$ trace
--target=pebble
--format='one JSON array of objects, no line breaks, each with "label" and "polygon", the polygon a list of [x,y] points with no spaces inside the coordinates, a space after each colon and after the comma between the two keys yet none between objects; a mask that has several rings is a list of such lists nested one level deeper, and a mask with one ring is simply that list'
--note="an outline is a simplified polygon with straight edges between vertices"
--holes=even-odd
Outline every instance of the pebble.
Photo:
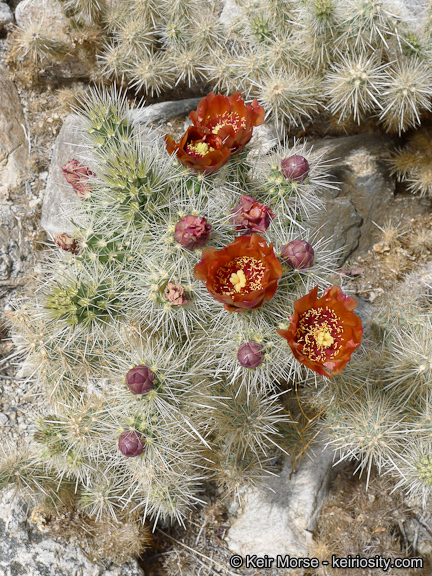
[{"label": "pebble", "polygon": [[5,425],[8,421],[8,416],[5,414],[0,412],[0,425]]}]

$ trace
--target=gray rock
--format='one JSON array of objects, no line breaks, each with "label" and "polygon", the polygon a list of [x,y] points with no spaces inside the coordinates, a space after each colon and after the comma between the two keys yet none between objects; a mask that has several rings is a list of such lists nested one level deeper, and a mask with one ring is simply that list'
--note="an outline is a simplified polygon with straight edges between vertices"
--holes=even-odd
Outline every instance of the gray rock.
[{"label": "gray rock", "polygon": [[195,109],[203,97],[198,97],[174,101],[163,102],[150,105],[139,110],[133,110],[132,113],[133,121],[136,123],[149,123],[164,122],[172,118],[186,114]]},{"label": "gray rock", "polygon": [[8,416],[5,414],[1,412],[0,413],[0,426],[1,426],[5,425],[8,421]]},{"label": "gray rock", "polygon": [[17,574],[30,574],[36,576],[143,576],[143,572],[135,561],[118,566],[103,566],[93,563],[87,558],[79,547],[70,541],[55,540],[32,527],[27,523],[28,507],[20,498],[14,496],[13,490],[8,490],[0,499],[0,576],[9,576]]},{"label": "gray rock", "polygon": [[41,223],[46,232],[54,237],[59,233],[64,232],[71,232],[66,215],[73,205],[80,202],[71,185],[67,183],[61,169],[68,161],[75,158],[83,141],[80,132],[82,125],[80,119],[77,115],[70,114],[66,119],[57,137],[53,151],[42,208]]},{"label": "gray rock", "polygon": [[43,27],[49,30],[54,30],[60,33],[64,31],[68,25],[68,20],[64,14],[59,0],[22,0],[15,9],[15,18],[18,25],[23,27],[32,22],[37,23],[41,23]]},{"label": "gray rock", "polygon": [[11,9],[6,3],[2,2],[0,2],[0,29],[1,31],[6,24],[14,22],[14,17]]},{"label": "gray rock", "polygon": [[[67,224],[67,219],[65,215],[78,200],[71,186],[66,182],[61,169],[67,162],[77,156],[83,141],[82,135],[80,133],[81,124],[78,116],[71,114],[66,119],[56,139],[49,171],[42,209],[41,225],[53,237],[62,232],[72,232]],[[196,107],[201,98],[194,98],[171,102],[165,102],[151,105],[141,110],[131,111],[131,117],[134,124],[141,124],[165,122],[171,118],[185,114]]]},{"label": "gray rock", "polygon": [[424,198],[420,199],[412,195],[395,196],[395,179],[390,176],[388,165],[385,161],[394,145],[393,137],[373,134],[364,134],[339,138],[318,140],[313,143],[314,152],[323,153],[323,160],[331,161],[330,172],[340,184],[339,189],[332,189],[322,192],[328,201],[326,210],[322,215],[318,224],[323,226],[322,231],[325,236],[331,235],[332,229],[336,240],[335,247],[345,245],[339,263],[342,264],[346,258],[355,252],[355,256],[371,249],[376,240],[377,225],[382,226],[390,219],[398,222],[403,212],[404,218],[429,212],[432,205],[432,200]]},{"label": "gray rock", "polygon": [[237,23],[244,15],[243,9],[233,0],[224,0],[224,5],[223,9],[219,18],[221,23],[225,27],[228,32],[231,31],[232,27],[236,25]]},{"label": "gray rock", "polygon": [[275,556],[279,554],[301,557],[309,555],[312,535],[321,505],[326,496],[330,479],[334,473],[332,466],[333,454],[332,449],[324,449],[321,443],[315,445],[314,456],[310,458],[305,454],[292,476],[292,459],[287,457],[279,477],[270,477],[265,488],[249,489],[244,498],[244,503],[240,513],[232,523],[226,539],[231,551],[242,556],[250,554]]},{"label": "gray rock", "polygon": [[21,102],[16,88],[12,81],[8,78],[6,70],[0,66],[0,202],[2,197],[7,197],[9,190],[19,185],[22,179],[27,175],[29,164],[29,149],[24,127],[25,123]]},{"label": "gray rock", "polygon": [[61,4],[58,0],[23,0],[18,5],[16,9],[15,16],[17,23],[24,28],[32,24],[40,25],[40,30],[47,33],[50,36],[54,36],[57,41],[63,43],[65,48],[65,53],[60,60],[48,57],[42,60],[39,72],[42,76],[76,79],[89,77],[88,66],[74,55],[67,52],[72,49],[70,31],[71,25],[68,18],[64,14]]},{"label": "gray rock", "polygon": [[0,195],[0,287],[5,284],[11,286],[20,284],[26,272],[33,267],[39,255],[34,251],[30,242],[26,241],[25,236],[25,231],[23,225],[28,217],[28,212],[25,206],[20,206],[11,202],[3,201]]}]

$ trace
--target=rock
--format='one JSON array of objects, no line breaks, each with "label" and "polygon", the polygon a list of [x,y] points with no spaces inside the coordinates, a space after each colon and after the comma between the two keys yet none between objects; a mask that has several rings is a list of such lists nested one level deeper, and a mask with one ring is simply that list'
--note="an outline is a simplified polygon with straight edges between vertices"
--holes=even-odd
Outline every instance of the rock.
[{"label": "rock", "polygon": [[0,413],[0,426],[1,426],[5,425],[8,421],[8,416],[5,414],[1,412]]},{"label": "rock", "polygon": [[40,30],[46,33],[49,37],[53,37],[59,42],[63,44],[64,49],[61,58],[49,57],[44,58],[41,62],[41,67],[38,73],[42,76],[76,79],[87,78],[89,73],[88,66],[78,58],[70,39],[70,31],[71,25],[69,20],[64,13],[61,4],[58,0],[22,0],[16,8],[15,17],[19,26],[25,28],[32,23],[36,24],[40,24]]},{"label": "rock", "polygon": [[232,552],[244,556],[250,554],[275,556],[279,554],[300,557],[309,555],[315,523],[322,503],[326,496],[330,478],[335,473],[332,467],[333,453],[332,449],[324,449],[321,443],[315,445],[315,456],[311,458],[305,455],[290,479],[293,460],[286,457],[280,476],[269,478],[265,488],[249,489],[244,497],[244,503],[240,513],[232,523],[226,538],[228,546]]},{"label": "rock", "polygon": [[[66,119],[57,137],[53,152],[42,209],[41,225],[53,237],[62,232],[72,232],[68,227],[65,215],[78,200],[71,186],[66,182],[61,169],[67,162],[77,156],[83,141],[80,131],[80,121],[78,115],[70,114]],[[132,110],[131,117],[134,124],[141,124],[165,122],[171,118],[185,114],[196,107],[201,98],[193,98],[172,102],[165,102],[151,105],[141,110]]]},{"label": "rock", "polygon": [[320,230],[319,234],[329,240],[329,247],[333,250],[338,251],[338,262],[341,266],[348,257],[359,246],[359,240],[361,235],[360,228],[363,222],[362,218],[357,211],[352,201],[348,198],[336,198],[325,201],[325,209],[318,220],[317,223]]},{"label": "rock", "polygon": [[84,554],[79,547],[70,541],[55,540],[32,527],[27,523],[28,507],[20,498],[14,496],[14,490],[8,490],[0,499],[0,576],[6,576],[22,574],[30,574],[36,576],[143,576],[143,572],[135,561],[129,562],[120,566],[101,566],[90,561]]},{"label": "rock", "polygon": [[1,31],[6,24],[14,22],[14,17],[12,11],[9,6],[5,3],[4,2],[0,2],[0,29]]},{"label": "rock", "polygon": [[219,18],[221,23],[225,28],[229,33],[235,25],[244,17],[244,13],[242,8],[233,0],[224,0],[224,6]]},{"label": "rock", "polygon": [[23,178],[27,175],[29,159],[29,149],[24,129],[25,123],[21,102],[16,88],[12,81],[8,78],[6,70],[0,66],[0,198],[8,195],[8,190],[17,187]]},{"label": "rock", "polygon": [[72,232],[71,228],[68,224],[67,216],[66,215],[73,205],[80,202],[71,185],[67,183],[61,169],[68,161],[75,158],[83,141],[80,132],[82,125],[80,119],[77,115],[70,114],[66,119],[58,135],[54,146],[50,168],[42,207],[41,226],[54,238],[58,233],[65,232]]},{"label": "rock", "polygon": [[164,122],[174,117],[188,114],[191,110],[195,109],[203,97],[199,97],[173,101],[163,102],[150,105],[139,110],[132,110],[133,121],[137,124],[151,122],[149,123]]},{"label": "rock", "polygon": [[22,281],[20,279],[25,275],[26,271],[33,266],[38,256],[33,249],[30,242],[25,241],[22,224],[24,219],[29,218],[25,208],[8,202],[2,202],[0,197],[0,287],[4,284],[11,286]]},{"label": "rock", "polygon": [[339,138],[318,140],[313,143],[313,151],[323,155],[323,160],[331,162],[330,172],[340,184],[339,189],[330,189],[322,193],[328,201],[326,210],[318,222],[324,236],[334,231],[335,247],[345,246],[338,264],[342,264],[346,258],[355,252],[355,255],[367,252],[374,245],[377,229],[376,224],[381,226],[390,220],[399,221],[402,213],[407,218],[429,212],[432,206],[432,200],[425,198],[419,198],[412,195],[395,196],[396,181],[390,174],[386,159],[394,146],[394,137],[374,134],[363,134]]},{"label": "rock", "polygon": [[18,5],[15,11],[15,18],[17,23],[21,28],[32,22],[42,24],[44,29],[50,30],[54,30],[59,33],[64,31],[67,27],[69,22],[63,11],[61,4],[58,0],[22,0]]}]

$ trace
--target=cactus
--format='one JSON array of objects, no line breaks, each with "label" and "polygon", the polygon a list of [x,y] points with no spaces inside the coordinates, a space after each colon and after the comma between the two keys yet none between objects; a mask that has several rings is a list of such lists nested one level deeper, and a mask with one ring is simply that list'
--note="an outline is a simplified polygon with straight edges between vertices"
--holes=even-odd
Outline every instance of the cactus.
[{"label": "cactus", "polygon": [[120,84],[148,97],[157,97],[173,87],[184,86],[200,94],[202,87],[228,93],[239,89],[248,97],[257,97],[283,134],[303,128],[322,111],[341,122],[352,119],[359,124],[367,115],[377,118],[387,131],[400,133],[420,124],[423,114],[430,109],[430,79],[431,53],[430,10],[423,11],[415,18],[400,4],[396,6],[389,0],[314,0],[296,5],[286,0],[239,0],[236,15],[228,24],[218,17],[223,8],[222,0],[206,3],[166,0],[141,1],[61,0],[76,36],[87,40],[70,43],[67,36],[31,23],[24,29],[16,29],[11,37],[10,66],[19,69],[31,60],[41,67],[50,59],[80,59],[88,68],[89,77]]},{"label": "cactus", "polygon": [[[1,484],[16,483],[38,494],[42,478],[47,478],[61,491],[73,491],[76,509],[97,520],[158,522],[159,518],[182,520],[190,507],[199,502],[203,478],[213,478],[229,491],[237,493],[247,484],[257,485],[272,470],[272,457],[289,448],[293,416],[279,387],[306,379],[307,369],[293,357],[290,347],[277,331],[287,329],[294,302],[314,286],[324,289],[335,258],[323,240],[316,241],[312,225],[314,212],[323,208],[317,197],[322,186],[331,186],[323,162],[304,144],[281,146],[268,156],[253,153],[252,128],[263,121],[264,112],[255,101],[246,106],[238,94],[223,101],[241,116],[232,125],[232,115],[220,117],[214,107],[221,97],[210,95],[201,102],[208,116],[190,112],[200,134],[210,131],[218,146],[219,131],[226,130],[227,158],[210,171],[207,159],[216,153],[206,144],[187,146],[175,144],[171,158],[156,132],[134,123],[134,112],[119,91],[94,90],[82,100],[78,110],[83,128],[83,152],[79,159],[65,159],[64,175],[77,194],[77,202],[68,215],[72,233],[58,235],[44,263],[45,280],[16,307],[9,320],[14,339],[40,390],[40,416],[29,455],[9,454],[0,464]],[[278,259],[284,247],[295,240],[308,248],[308,265],[295,268]],[[217,258],[222,258],[215,280],[208,279]],[[237,249],[240,255],[226,260]],[[17,467],[24,471],[14,478]]]}]

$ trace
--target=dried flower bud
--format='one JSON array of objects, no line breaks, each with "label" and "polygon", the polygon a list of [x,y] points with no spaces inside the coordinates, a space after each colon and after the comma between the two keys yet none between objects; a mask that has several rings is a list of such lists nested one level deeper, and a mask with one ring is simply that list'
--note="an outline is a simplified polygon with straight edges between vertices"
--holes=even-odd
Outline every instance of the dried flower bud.
[{"label": "dried flower bud", "polygon": [[146,366],[141,365],[135,367],[128,371],[125,378],[126,383],[130,391],[134,394],[147,394],[153,389],[155,376],[154,372]]},{"label": "dried flower bud", "polygon": [[259,343],[254,341],[250,341],[242,344],[239,348],[237,354],[237,358],[242,366],[250,369],[254,369],[261,365],[264,360],[264,349]]},{"label": "dried flower bud", "polygon": [[62,249],[66,251],[70,252],[74,254],[79,254],[80,250],[79,241],[72,236],[67,233],[60,233],[55,237],[54,242]]},{"label": "dried flower bud", "polygon": [[176,285],[172,283],[168,283],[164,291],[164,298],[174,306],[181,306],[186,304],[188,300],[187,296],[184,292],[184,288],[181,284]]},{"label": "dried flower bud", "polygon": [[128,457],[135,457],[141,454],[145,448],[146,442],[144,435],[137,431],[124,431],[119,438],[118,447],[122,454]]},{"label": "dried flower bud", "polygon": [[236,230],[247,229],[247,233],[252,232],[265,233],[271,221],[276,215],[272,212],[270,208],[258,202],[253,198],[245,195],[242,195],[240,204],[232,211],[233,215],[230,221],[236,226]]},{"label": "dried flower bud", "polygon": [[207,224],[206,218],[198,216],[187,215],[178,222],[175,229],[174,239],[178,242],[185,248],[191,250],[203,247],[207,242],[211,229],[211,225]]},{"label": "dried flower bud", "polygon": [[86,198],[91,190],[91,185],[87,182],[90,176],[95,176],[95,174],[87,167],[83,165],[75,159],[73,159],[66,164],[62,169],[62,171],[68,183],[71,184],[76,194],[81,198]]},{"label": "dried flower bud", "polygon": [[293,180],[297,182],[303,182],[307,177],[309,173],[309,164],[307,160],[302,156],[298,155],[294,155],[282,160],[281,165],[281,172],[283,176],[287,179]]},{"label": "dried flower bud", "polygon": [[307,242],[303,240],[293,240],[281,248],[281,256],[290,267],[294,269],[306,269],[311,267],[314,262],[314,251],[311,245]]}]

